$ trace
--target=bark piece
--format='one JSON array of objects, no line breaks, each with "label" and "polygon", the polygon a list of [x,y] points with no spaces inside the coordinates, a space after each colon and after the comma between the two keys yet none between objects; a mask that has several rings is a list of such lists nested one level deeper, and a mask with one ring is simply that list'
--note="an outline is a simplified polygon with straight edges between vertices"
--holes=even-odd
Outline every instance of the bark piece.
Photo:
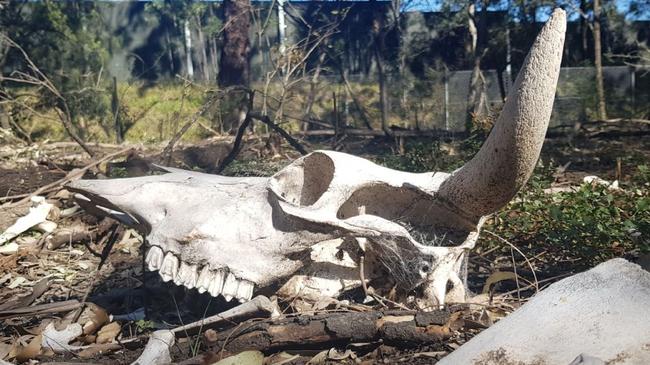
[{"label": "bark piece", "polygon": [[[263,351],[306,347],[315,348],[327,348],[341,344],[346,344],[352,342],[371,342],[381,340],[388,344],[396,344],[412,346],[439,342],[449,336],[449,331],[444,333],[434,326],[417,326],[413,312],[406,311],[388,316],[380,312],[358,312],[330,313],[262,321],[243,324],[234,329],[217,333],[213,331],[208,334],[205,339],[208,344],[216,350],[224,349],[228,352],[233,353],[248,349],[253,349]],[[439,316],[449,318],[448,312]],[[397,321],[390,320],[398,317]]]}]

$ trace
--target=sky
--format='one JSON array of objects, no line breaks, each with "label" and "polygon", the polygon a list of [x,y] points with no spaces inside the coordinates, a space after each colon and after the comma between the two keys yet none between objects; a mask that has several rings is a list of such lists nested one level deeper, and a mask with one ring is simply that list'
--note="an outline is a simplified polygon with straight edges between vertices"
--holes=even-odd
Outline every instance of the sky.
[{"label": "sky", "polygon": [[[439,11],[444,0],[402,0],[403,4],[407,4],[406,11]],[[628,13],[631,4],[637,0],[613,0],[618,11],[622,13]],[[650,21],[650,4],[643,13],[634,15],[628,14],[625,19],[632,20],[641,20]],[[546,9],[540,9],[537,15],[537,21],[541,22],[545,22],[551,14],[552,8],[550,7]],[[569,21],[574,21],[579,18],[579,14],[575,11],[571,11],[571,7],[564,7],[567,11]],[[507,7],[511,0],[500,0],[500,5],[493,6],[494,10],[502,10]],[[559,0],[558,3],[571,3],[578,4],[579,0]],[[318,0],[286,0],[289,1],[320,1]],[[124,1],[122,0],[107,0],[110,1]],[[204,0],[207,1],[220,1],[218,0]],[[140,1],[152,1],[150,0],[137,0]],[[355,0],[359,2],[364,0]],[[264,0],[256,0],[259,1],[266,1]]]},{"label": "sky", "polygon": [[[439,0],[403,0],[403,3],[408,4],[406,11],[435,11],[440,9],[443,1]],[[614,0],[614,3],[618,12],[623,13],[628,13],[631,4],[635,2],[635,0]],[[650,6],[648,6],[645,12],[635,15],[629,14],[625,17],[629,20],[643,20],[650,21]],[[548,7],[547,9],[540,9],[537,15],[537,21],[542,22],[546,21],[550,15],[552,8]],[[574,21],[578,19],[579,15],[577,11],[572,11],[571,6],[565,6],[565,10],[567,10],[569,21]],[[495,10],[502,10],[506,9],[510,1],[508,0],[501,0],[499,5],[491,7]],[[563,0],[565,1],[558,1],[558,3],[571,3],[578,4],[580,1]]]}]

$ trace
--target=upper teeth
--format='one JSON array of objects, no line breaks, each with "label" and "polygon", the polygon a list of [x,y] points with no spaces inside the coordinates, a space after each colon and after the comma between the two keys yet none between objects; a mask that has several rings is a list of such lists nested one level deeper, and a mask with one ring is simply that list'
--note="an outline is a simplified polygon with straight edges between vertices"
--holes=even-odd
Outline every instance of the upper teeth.
[{"label": "upper teeth", "polygon": [[189,289],[195,288],[201,293],[208,292],[213,296],[223,295],[227,301],[237,298],[241,303],[250,300],[253,294],[254,283],[244,279],[239,279],[233,274],[224,269],[211,270],[207,265],[200,269],[197,265],[187,263],[180,261],[178,257],[171,252],[164,253],[160,247],[156,246],[150,246],[145,257],[145,262],[149,271],[154,271],[158,270],[163,281],[167,282],[172,280],[175,284],[184,286]]}]

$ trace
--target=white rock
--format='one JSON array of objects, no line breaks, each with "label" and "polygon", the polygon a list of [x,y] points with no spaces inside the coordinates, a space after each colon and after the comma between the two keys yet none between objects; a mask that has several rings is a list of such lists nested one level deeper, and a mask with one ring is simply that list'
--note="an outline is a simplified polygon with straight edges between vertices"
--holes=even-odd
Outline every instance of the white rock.
[{"label": "white rock", "polygon": [[650,273],[623,259],[612,259],[590,270],[559,281],[543,291],[519,309],[480,334],[440,361],[438,365],[465,364],[586,364],[608,363],[637,365],[650,364]]}]

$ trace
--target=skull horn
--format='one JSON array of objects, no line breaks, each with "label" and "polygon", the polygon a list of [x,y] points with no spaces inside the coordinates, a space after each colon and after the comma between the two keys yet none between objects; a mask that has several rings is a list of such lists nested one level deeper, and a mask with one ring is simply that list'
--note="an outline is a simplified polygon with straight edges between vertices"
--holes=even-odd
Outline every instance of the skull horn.
[{"label": "skull horn", "polygon": [[537,37],[526,58],[515,82],[508,96],[502,111],[486,141],[473,159],[457,170],[441,185],[439,193],[442,198],[459,210],[458,213],[473,220],[484,215],[492,213],[508,203],[525,183],[531,175],[540,153],[551,114],[561,62],[566,26],[566,16],[564,10],[556,9]]}]

